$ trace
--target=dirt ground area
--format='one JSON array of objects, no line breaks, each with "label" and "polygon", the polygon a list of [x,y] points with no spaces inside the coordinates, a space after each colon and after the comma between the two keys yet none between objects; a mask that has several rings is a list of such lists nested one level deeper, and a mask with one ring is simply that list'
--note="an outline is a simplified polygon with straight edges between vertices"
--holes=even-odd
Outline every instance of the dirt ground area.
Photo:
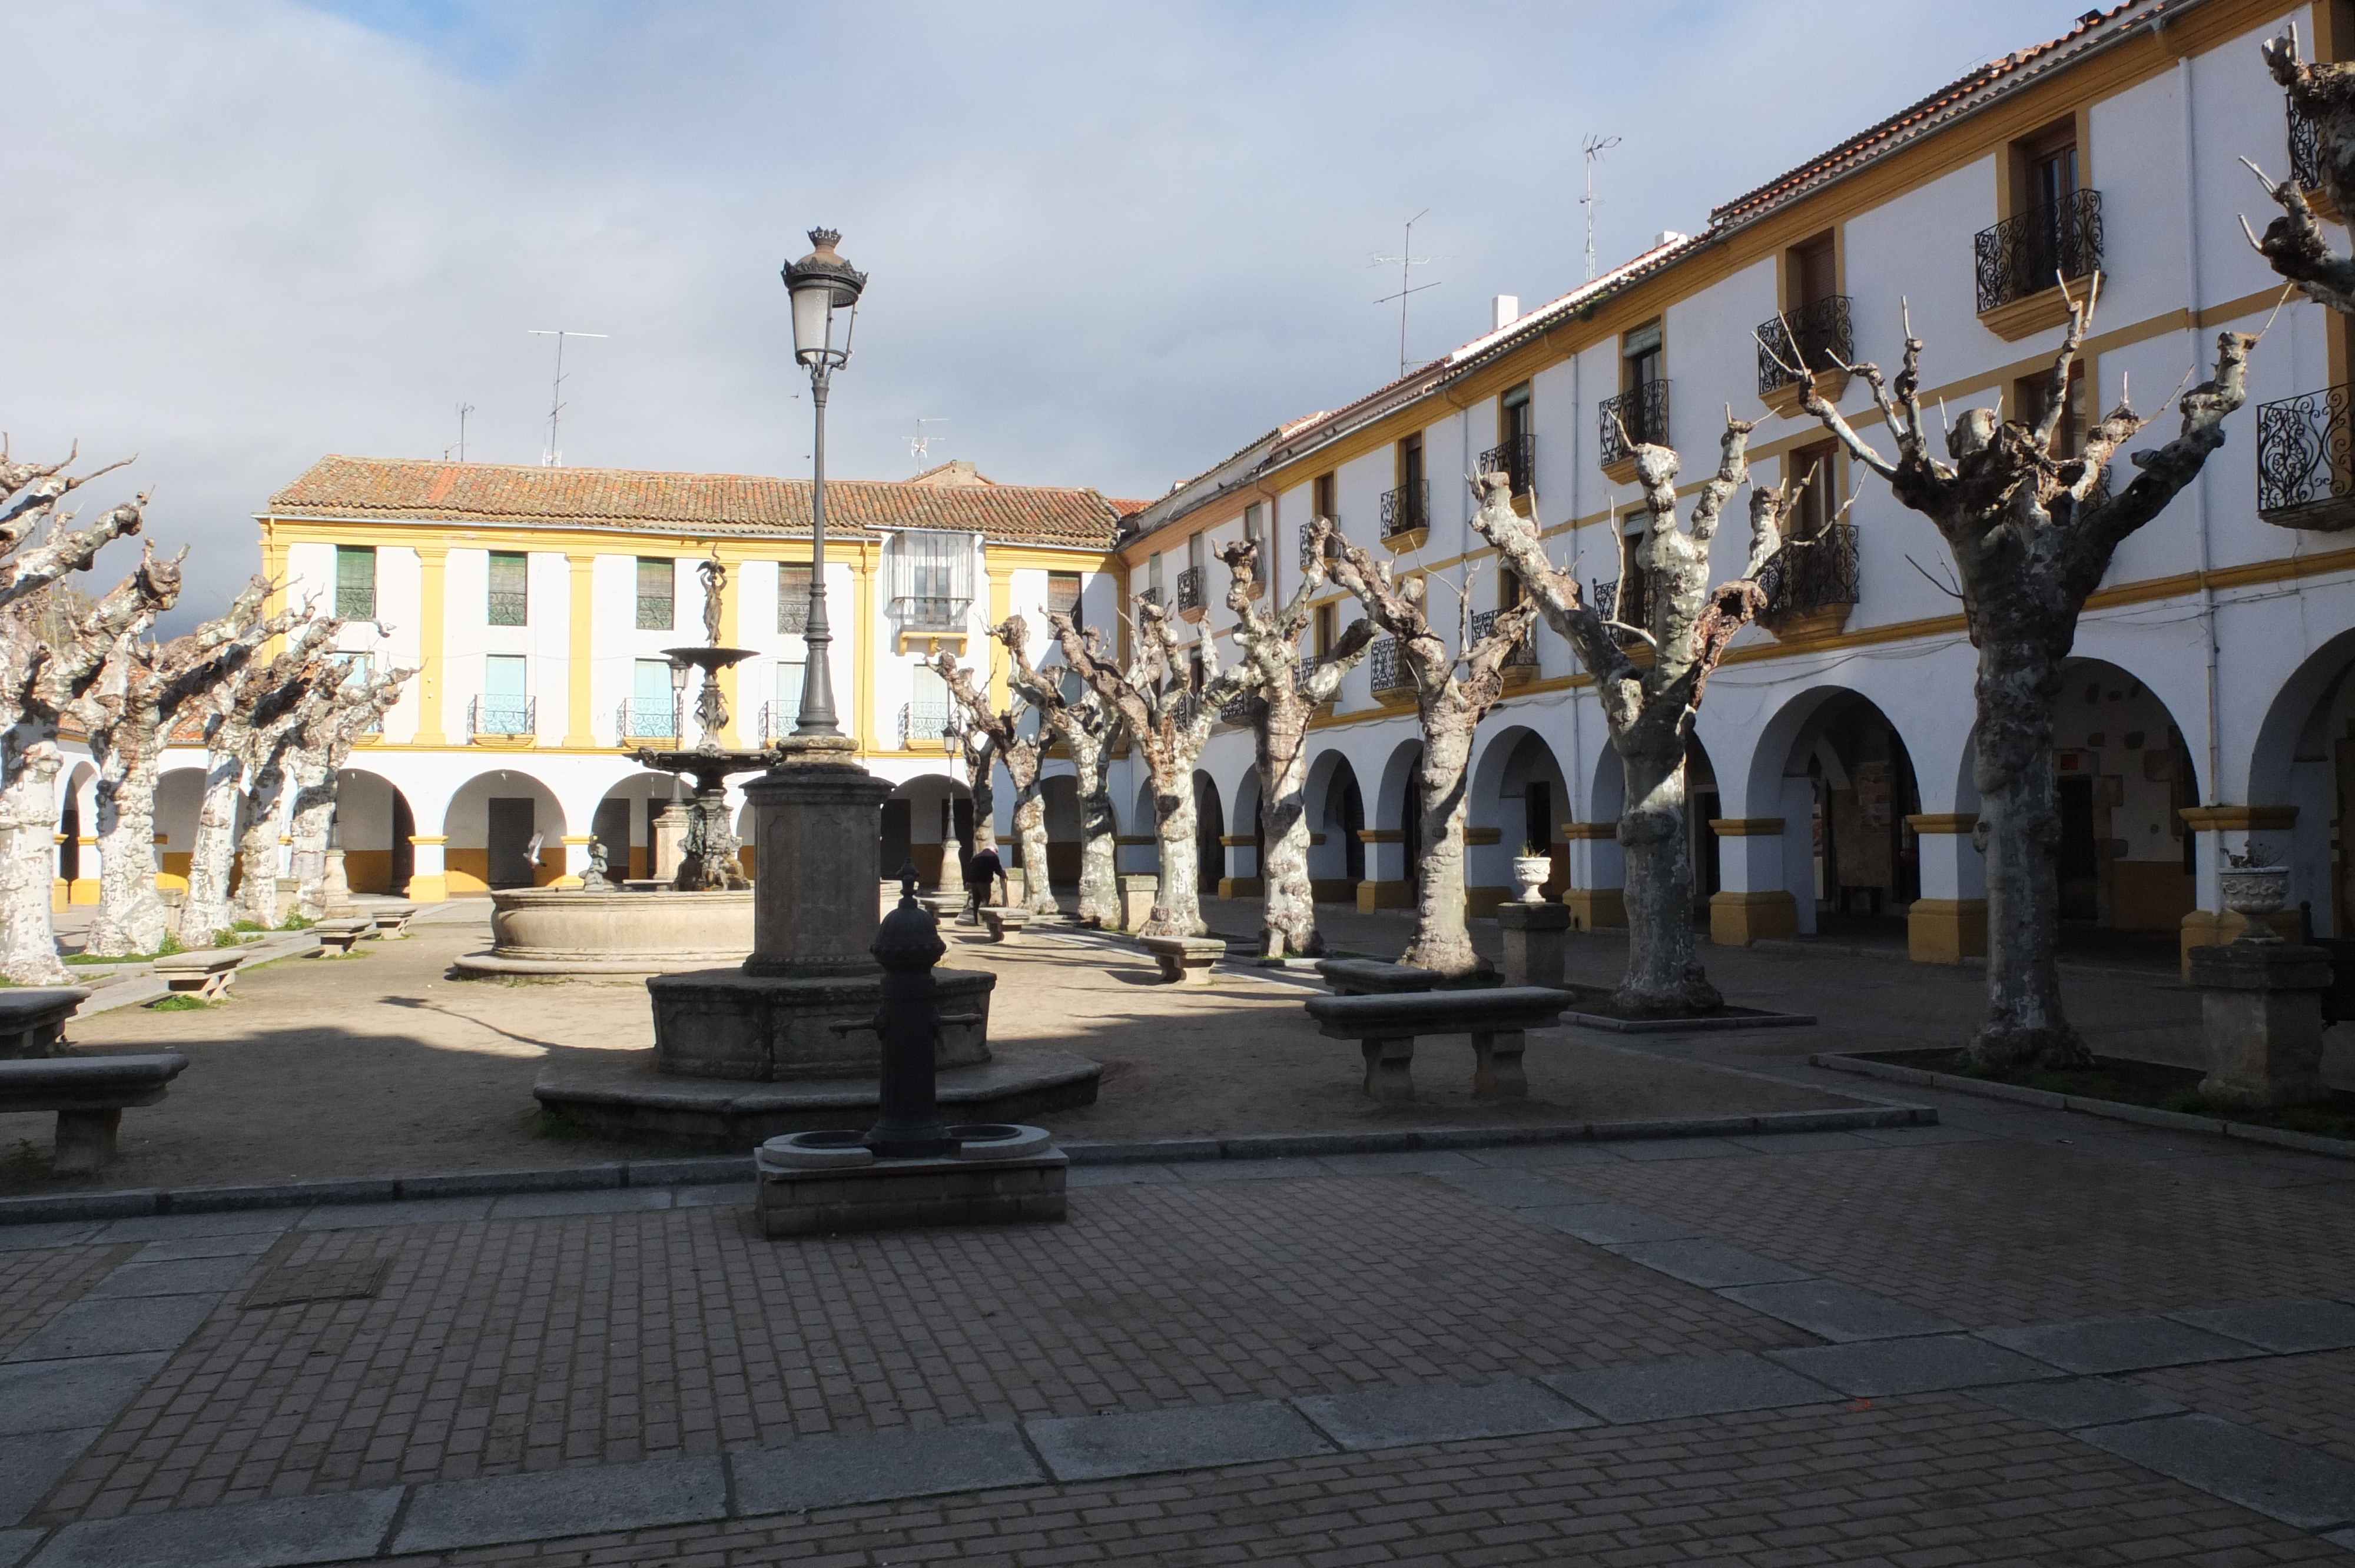
[{"label": "dirt ground area", "polygon": [[[407,940],[364,945],[353,959],[289,958],[242,972],[232,1001],[190,1012],[125,1007],[73,1022],[68,1038],[81,1052],[182,1049],[191,1061],[163,1103],[124,1113],[120,1160],[99,1176],[67,1181],[47,1173],[52,1117],[0,1115],[0,1193],[137,1188],[547,1167],[685,1148],[617,1143],[548,1132],[529,1089],[542,1065],[574,1053],[642,1050],[653,1044],[650,1008],[638,982],[453,980],[451,960],[488,945],[487,907],[481,917],[417,925]],[[1531,1036],[1527,1058],[1530,1099],[1487,1106],[1471,1097],[1471,1054],[1460,1040],[1433,1040],[1417,1052],[1418,1104],[1382,1107],[1363,1097],[1356,1045],[1319,1036],[1300,1003],[1315,988],[1252,972],[1226,973],[1209,989],[1167,987],[1133,948],[1039,937],[1005,948],[952,927],[944,966],[996,972],[991,1040],[997,1046],[1051,1045],[1105,1064],[1098,1104],[1050,1118],[1056,1133],[1073,1141],[1442,1125],[1495,1125],[1781,1111],[1855,1102],[1637,1051],[1572,1030]]]}]

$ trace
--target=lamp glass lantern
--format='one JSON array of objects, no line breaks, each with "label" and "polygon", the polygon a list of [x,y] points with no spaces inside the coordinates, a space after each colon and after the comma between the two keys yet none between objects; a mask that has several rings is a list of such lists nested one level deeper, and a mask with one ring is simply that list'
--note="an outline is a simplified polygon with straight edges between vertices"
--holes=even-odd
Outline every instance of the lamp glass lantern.
[{"label": "lamp glass lantern", "polygon": [[813,253],[783,268],[783,279],[791,296],[792,322],[796,360],[812,369],[830,368],[847,362],[858,302],[867,279],[840,257],[835,248],[841,238],[837,230],[812,229]]}]

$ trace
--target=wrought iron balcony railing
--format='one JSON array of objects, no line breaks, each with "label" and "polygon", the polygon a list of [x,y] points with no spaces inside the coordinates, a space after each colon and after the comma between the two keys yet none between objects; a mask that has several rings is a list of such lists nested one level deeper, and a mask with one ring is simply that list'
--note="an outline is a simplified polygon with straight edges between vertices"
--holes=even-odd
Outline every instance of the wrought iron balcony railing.
[{"label": "wrought iron balcony railing", "polygon": [[1395,636],[1385,636],[1372,644],[1368,662],[1370,674],[1371,690],[1378,694],[1397,692],[1412,688],[1412,678],[1401,656],[1400,645]]},{"label": "wrought iron balcony railing", "polygon": [[[1299,531],[1299,544],[1298,557],[1304,570],[1317,557],[1313,537],[1308,527],[1304,524]],[[1323,558],[1328,562],[1339,556],[1339,535],[1337,532],[1327,537]]]},{"label": "wrought iron balcony railing", "polygon": [[675,628],[675,597],[641,594],[636,597],[636,628],[640,630],[669,630]]},{"label": "wrought iron balcony railing", "polygon": [[[1538,662],[1533,638],[1525,632],[1508,654],[1504,662],[1507,667],[1535,666]],[[1500,609],[1490,609],[1473,613],[1468,626],[1474,641],[1487,638],[1493,632]]]},{"label": "wrought iron balcony railing", "polygon": [[1427,528],[1429,524],[1429,488],[1427,480],[1385,492],[1380,498],[1381,537],[1387,540],[1411,531]]},{"label": "wrought iron balcony railing", "polygon": [[1798,381],[1794,368],[1802,366],[1810,373],[1837,369],[1853,360],[1849,298],[1833,296],[1793,309],[1758,327],[1757,371],[1759,391],[1763,397]]},{"label": "wrought iron balcony railing", "polygon": [[1534,433],[1524,433],[1508,438],[1498,445],[1480,453],[1477,460],[1477,473],[1484,475],[1503,471],[1509,476],[1511,494],[1518,495],[1531,493],[1534,488]]},{"label": "wrought iron balcony railing", "polygon": [[2299,111],[2293,101],[2286,106],[2288,151],[2291,182],[2302,190],[2312,190],[2319,187],[2322,156],[2318,131],[2313,122]]},{"label": "wrought iron balcony railing", "polygon": [[792,734],[795,727],[798,716],[798,705],[789,706],[772,702],[762,705],[760,711],[758,733],[763,745],[772,744]]},{"label": "wrought iron balcony railing", "polygon": [[1160,605],[1162,599],[1162,592],[1159,588],[1148,588],[1140,591],[1136,597],[1140,604]]},{"label": "wrought iron balcony railing", "polygon": [[780,634],[802,635],[806,631],[809,605],[807,591],[788,591],[781,595],[778,607],[777,630]]},{"label": "wrought iron balcony railing", "polygon": [[970,599],[932,596],[904,596],[891,600],[892,612],[902,630],[927,631],[952,631],[964,630]]},{"label": "wrought iron balcony railing", "polygon": [[633,699],[622,703],[616,729],[623,741],[664,739],[676,739],[678,736],[677,704],[669,700],[652,702]]},{"label": "wrought iron balcony railing", "polygon": [[1181,611],[1203,609],[1202,580],[1202,568],[1190,567],[1179,572],[1177,582],[1177,608]]},{"label": "wrought iron balcony railing", "polygon": [[944,705],[911,704],[901,705],[899,717],[900,746],[902,749],[945,745],[954,722],[954,710]]},{"label": "wrought iron balcony railing", "polygon": [[2030,209],[1978,233],[1974,238],[1978,311],[1983,313],[2056,287],[2060,281],[2088,276],[2101,267],[2104,239],[2101,193],[2079,189],[2056,206]]},{"label": "wrought iron balcony railing", "polygon": [[1325,657],[1314,653],[1303,652],[1298,655],[1295,677],[1295,689],[1305,694],[1316,673],[1326,662]]},{"label": "wrought iron balcony railing", "polygon": [[523,626],[527,624],[527,591],[488,590],[486,597],[486,623],[493,626]]},{"label": "wrought iron balcony railing", "polygon": [[1853,606],[1859,602],[1859,567],[1858,533],[1853,524],[1831,524],[1815,540],[1785,544],[1769,561],[1760,575],[1760,585],[1768,597],[1767,619],[1777,620],[1838,606]]},{"label": "wrought iron balcony railing", "polygon": [[1607,467],[1633,459],[1635,444],[1666,444],[1668,438],[1669,381],[1652,381],[1599,404],[1600,448],[1603,464]]},{"label": "wrought iron balcony railing", "polygon": [[510,736],[532,735],[536,732],[534,699],[527,697],[475,696],[469,706],[469,734],[474,736]]},{"label": "wrought iron balcony railing", "polygon": [[1220,722],[1230,725],[1241,726],[1251,724],[1253,719],[1253,705],[1257,699],[1253,694],[1246,694],[1231,700],[1220,709]]},{"label": "wrought iron balcony railing", "polygon": [[2355,387],[2343,385],[2260,406],[2257,411],[2257,510],[2262,520],[2286,527],[2329,530],[2355,521],[2355,420],[2350,420],[2350,408],[2355,408]]},{"label": "wrought iron balcony railing", "polygon": [[[1603,618],[1628,628],[1648,630],[1651,594],[1648,577],[1639,572],[1619,579],[1594,582],[1591,585],[1589,600]],[[1621,634],[1622,642],[1636,641],[1633,630]]]},{"label": "wrought iron balcony railing", "polygon": [[348,620],[374,620],[376,614],[376,591],[373,584],[366,586],[338,585],[335,594],[336,614],[338,619]]}]

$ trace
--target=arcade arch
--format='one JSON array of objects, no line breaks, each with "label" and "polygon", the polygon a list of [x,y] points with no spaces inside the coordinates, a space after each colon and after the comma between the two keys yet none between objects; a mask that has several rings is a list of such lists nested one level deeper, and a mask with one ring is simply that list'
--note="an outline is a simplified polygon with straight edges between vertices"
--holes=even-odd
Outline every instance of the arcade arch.
[{"label": "arcade arch", "polygon": [[[558,795],[538,778],[517,769],[499,769],[474,776],[455,790],[445,809],[442,829],[448,888],[452,895],[485,895],[495,889],[549,885],[564,874],[566,817]],[[537,838],[538,854],[528,852]]]}]

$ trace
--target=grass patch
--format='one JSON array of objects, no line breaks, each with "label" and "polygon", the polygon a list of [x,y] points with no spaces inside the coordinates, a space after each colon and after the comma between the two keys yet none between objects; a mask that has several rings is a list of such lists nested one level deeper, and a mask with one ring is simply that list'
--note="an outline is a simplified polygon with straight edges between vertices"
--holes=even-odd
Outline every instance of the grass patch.
[{"label": "grass patch", "polygon": [[1956,1047],[1873,1054],[1866,1059],[2050,1092],[2343,1139],[2355,1139],[2355,1094],[2334,1090],[2312,1104],[2290,1107],[2257,1108],[2209,1100],[2198,1091],[2203,1070],[2103,1057],[2085,1069],[1994,1069],[1976,1064],[1966,1051]]},{"label": "grass patch", "polygon": [[176,933],[167,933],[163,939],[156,952],[158,957],[178,954],[187,950]]},{"label": "grass patch", "polygon": [[62,961],[69,965],[82,965],[98,966],[150,961],[160,954],[156,953],[105,956],[79,953],[63,956]]},{"label": "grass patch", "polygon": [[317,922],[298,913],[290,913],[277,929],[281,931],[299,931],[312,928]]},{"label": "grass patch", "polygon": [[178,1012],[209,1010],[213,1004],[192,995],[173,992],[149,1004],[150,1011]]}]

